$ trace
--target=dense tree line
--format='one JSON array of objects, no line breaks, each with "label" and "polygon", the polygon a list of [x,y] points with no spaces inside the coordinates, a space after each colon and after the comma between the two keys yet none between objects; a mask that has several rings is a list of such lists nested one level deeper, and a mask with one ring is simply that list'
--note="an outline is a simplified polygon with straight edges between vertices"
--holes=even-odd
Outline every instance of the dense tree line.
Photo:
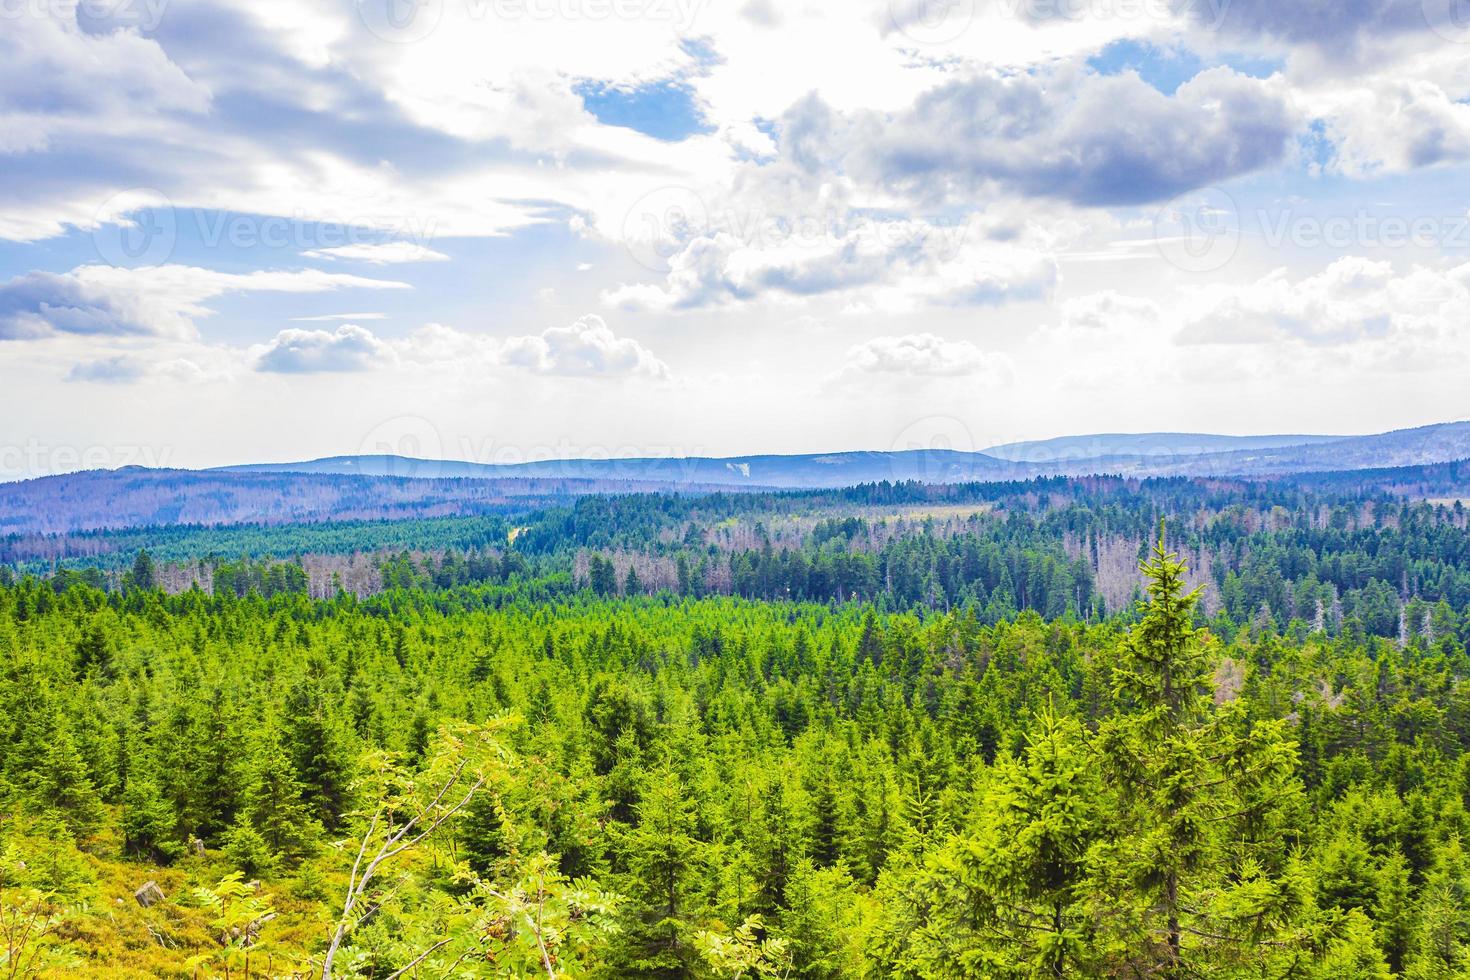
[{"label": "dense tree line", "polygon": [[[1216,637],[1178,562],[1161,551],[1150,558],[1142,605],[1120,620],[1092,623],[1025,612],[989,623],[977,610],[658,596],[615,599],[523,577],[435,589],[412,580],[373,597],[311,601],[297,589],[164,593],[149,586],[149,560],[136,559],[124,589],[25,578],[0,589],[0,813],[0,909],[39,908],[57,924],[40,941],[49,962],[99,974],[188,975],[216,951],[247,945],[209,926],[253,901],[228,876],[262,878],[276,909],[256,952],[317,974],[354,851],[333,842],[376,839],[368,816],[412,812],[478,740],[452,726],[488,732],[480,788],[367,902],[378,910],[346,932],[333,974],[385,977],[422,955],[440,971],[535,971],[569,975],[668,977],[783,975],[807,977],[1171,976],[1450,977],[1470,969],[1469,867],[1461,843],[1470,825],[1470,664],[1453,630],[1394,638],[1247,628]],[[150,877],[194,885],[152,910],[110,903]],[[852,525],[815,534],[824,549],[859,536]]]},{"label": "dense tree line", "polygon": [[[1219,488],[1179,479],[1132,486],[1116,481],[1055,480],[1012,485],[932,488],[889,484],[820,494],[823,507],[849,500],[856,510],[805,509],[815,495],[588,497],[567,510],[528,515],[509,525],[504,518],[274,529],[281,543],[403,541],[422,534],[428,546],[334,556],[310,551],[289,559],[216,556],[178,563],[155,557],[146,584],[269,596],[288,590],[326,598],[344,589],[360,596],[392,589],[450,589],[533,580],[544,595],[583,589],[602,596],[672,593],[683,596],[734,595],[752,599],[836,603],[868,600],[883,609],[972,610],[986,624],[1008,619],[1023,611],[1095,621],[1126,612],[1137,597],[1136,567],[1153,521],[1169,514],[1179,546],[1195,564],[1191,583],[1206,585],[1202,605],[1223,635],[1241,628],[1405,638],[1465,633],[1470,602],[1470,533],[1463,504],[1309,497],[1289,488]],[[138,583],[135,562],[109,571],[86,565],[56,569],[50,579],[59,590],[73,582],[124,590]],[[162,537],[165,555],[196,538]],[[950,502],[936,511],[936,490]]]}]

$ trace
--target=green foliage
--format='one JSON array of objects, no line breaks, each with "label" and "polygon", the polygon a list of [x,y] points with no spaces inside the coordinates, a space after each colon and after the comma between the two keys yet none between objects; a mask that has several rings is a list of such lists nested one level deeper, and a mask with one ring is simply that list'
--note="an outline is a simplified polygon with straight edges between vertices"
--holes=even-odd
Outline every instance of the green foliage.
[{"label": "green foliage", "polygon": [[[247,946],[224,918],[268,900],[278,915],[248,943],[252,971],[319,970],[362,841],[375,850],[415,818],[435,831],[385,861],[350,916],[333,975],[384,977],[412,966],[426,975],[711,977],[1458,976],[1470,969],[1469,869],[1460,842],[1470,829],[1470,672],[1457,617],[1401,600],[1407,635],[1290,627],[1294,614],[1238,630],[1200,608],[1233,570],[1201,579],[1161,545],[1147,561],[1139,606],[1102,619],[1095,604],[1036,611],[1050,602],[1044,539],[1081,515],[1071,506],[969,523],[955,535],[883,533],[865,516],[813,520],[789,549],[759,547],[752,595],[787,586],[774,569],[844,567],[870,580],[874,603],[824,601],[860,579],[830,579],[815,602],[726,598],[684,500],[619,509],[606,500],[577,509],[559,531],[528,531],[522,561],[572,567],[571,539],[598,547],[598,593],[519,577],[476,586],[436,581],[446,557],[391,559],[398,585],[370,598],[310,599],[296,588],[105,592],[78,578],[0,585],[0,889],[52,924],[45,954],[107,962],[148,949],[141,975],[243,972]],[[696,600],[661,589],[656,558],[685,557],[684,588],[708,593]],[[1406,510],[1395,533],[1454,546],[1456,536]],[[1209,523],[1187,539],[1253,549],[1263,540]],[[166,886],[168,901],[142,910],[130,894],[151,877]],[[664,534],[630,565],[626,537],[648,529]],[[933,579],[935,601],[899,604]],[[263,893],[236,894],[245,877],[264,879]],[[1392,563],[1386,530],[1375,561]]]},{"label": "green foliage", "polygon": [[122,795],[120,827],[123,837],[123,846],[126,853],[165,863],[183,854],[184,848],[175,831],[177,814],[150,773],[138,771],[128,779]]}]

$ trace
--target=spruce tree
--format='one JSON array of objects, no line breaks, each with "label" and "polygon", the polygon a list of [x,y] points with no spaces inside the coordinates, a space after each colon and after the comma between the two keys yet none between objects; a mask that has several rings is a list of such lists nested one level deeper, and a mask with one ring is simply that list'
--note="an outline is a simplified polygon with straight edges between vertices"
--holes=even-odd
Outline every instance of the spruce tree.
[{"label": "spruce tree", "polygon": [[694,939],[703,898],[701,885],[711,857],[709,846],[699,839],[694,801],[689,798],[684,782],[673,769],[665,765],[645,776],[636,810],[636,824],[625,831],[619,847],[626,871],[620,891],[631,900],[627,904],[623,952],[627,974],[653,978],[682,978],[690,976],[694,957]]},{"label": "spruce tree", "polygon": [[84,761],[67,729],[58,723],[54,732],[42,775],[40,791],[43,802],[61,818],[76,837],[85,838],[98,829],[105,815],[98,793],[89,775]]},{"label": "spruce tree", "polygon": [[124,848],[128,853],[147,857],[155,861],[166,862],[182,854],[183,848],[175,831],[175,815],[169,802],[160,789],[154,773],[137,765],[129,775],[122,796],[121,828],[124,836]]},{"label": "spruce tree", "polygon": [[273,727],[267,727],[259,736],[245,770],[243,802],[236,827],[243,825],[260,838],[276,858],[290,859],[305,853],[321,831],[302,799],[303,789],[290,756],[283,745],[279,732]]},{"label": "spruce tree", "polygon": [[303,788],[303,799],[311,809],[312,816],[330,831],[340,828],[350,807],[353,777],[353,757],[342,728],[338,723],[333,703],[340,700],[340,691],[329,692],[325,662],[314,656],[308,667],[308,673],[292,689],[286,698],[285,711],[290,757]]},{"label": "spruce tree", "polygon": [[1116,805],[1111,834],[1090,855],[1096,911],[1117,955],[1132,971],[1171,978],[1226,972],[1267,948],[1282,949],[1298,941],[1290,929],[1299,911],[1300,895],[1280,833],[1263,838],[1262,828],[1275,828],[1280,814],[1301,791],[1295,777],[1296,753],[1280,722],[1248,723],[1234,705],[1218,707],[1213,702],[1211,638],[1191,625],[1201,590],[1185,591],[1185,565],[1166,549],[1162,529],[1151,558],[1142,565],[1149,602],[1122,643],[1112,666],[1113,692],[1120,711],[1101,726],[1098,740],[1106,780]]}]

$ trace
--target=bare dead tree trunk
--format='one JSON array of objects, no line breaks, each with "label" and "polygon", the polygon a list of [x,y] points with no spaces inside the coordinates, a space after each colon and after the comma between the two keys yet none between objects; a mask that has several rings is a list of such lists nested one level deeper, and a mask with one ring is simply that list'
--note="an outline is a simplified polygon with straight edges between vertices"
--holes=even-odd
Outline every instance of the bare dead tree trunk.
[{"label": "bare dead tree trunk", "polygon": [[447,795],[461,782],[468,762],[463,760],[443,783],[430,803],[395,828],[391,813],[382,839],[372,857],[368,858],[379,824],[385,815],[385,807],[380,804],[364,833],[350,876],[343,906],[323,961],[321,980],[331,980],[333,961],[347,935],[354,926],[353,913],[363,902],[369,886],[382,866],[399,854],[419,844],[466,806],[487,780],[483,774],[466,789],[463,796],[450,807],[442,806]]}]

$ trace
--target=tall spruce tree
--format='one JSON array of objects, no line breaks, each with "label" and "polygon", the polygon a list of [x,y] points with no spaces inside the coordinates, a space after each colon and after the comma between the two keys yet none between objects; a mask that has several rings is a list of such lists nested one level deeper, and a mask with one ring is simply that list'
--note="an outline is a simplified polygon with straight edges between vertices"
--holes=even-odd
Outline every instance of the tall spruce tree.
[{"label": "tall spruce tree", "polygon": [[1233,706],[1216,706],[1210,636],[1195,629],[1191,621],[1202,590],[1186,591],[1184,563],[1166,549],[1162,524],[1158,542],[1141,568],[1147,583],[1147,605],[1121,645],[1112,666],[1113,692],[1120,711],[1101,725],[1098,742],[1106,781],[1116,806],[1108,837],[1091,852],[1095,912],[1116,960],[1140,975],[1174,978],[1207,975],[1225,976],[1260,959],[1264,951],[1287,950],[1299,942],[1291,928],[1300,912],[1300,895],[1282,835],[1262,841],[1261,834],[1300,791],[1295,775],[1296,751],[1280,722],[1247,723]]}]

